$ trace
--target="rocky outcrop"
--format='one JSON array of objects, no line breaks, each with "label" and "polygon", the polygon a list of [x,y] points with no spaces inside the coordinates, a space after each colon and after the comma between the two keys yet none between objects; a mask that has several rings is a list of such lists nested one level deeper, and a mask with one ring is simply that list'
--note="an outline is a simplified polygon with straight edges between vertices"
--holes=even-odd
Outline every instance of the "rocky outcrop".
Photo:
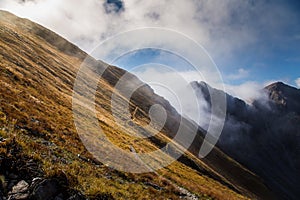
[{"label": "rocky outcrop", "polygon": [[265,90],[269,97],[272,101],[276,108],[281,110],[281,112],[295,112],[300,115],[300,102],[299,104],[300,98],[300,90],[296,88],[292,87],[289,86],[281,82],[276,82],[265,87]]},{"label": "rocky outcrop", "polygon": [[13,200],[25,200],[29,199],[34,200],[82,200],[89,199],[80,193],[81,192],[75,191],[71,191],[69,190],[64,186],[59,183],[57,179],[34,178],[30,184],[23,180],[19,181],[12,189],[9,193],[8,191],[7,197],[3,196],[2,195],[2,199]]},{"label": "rocky outcrop", "polygon": [[12,200],[21,200],[28,199],[29,197],[29,185],[26,181],[22,180],[19,182],[14,186],[13,185],[12,192],[11,190],[8,194],[9,198],[7,199]]},{"label": "rocky outcrop", "polygon": [[92,197],[90,198],[85,196],[78,191],[73,189],[70,187],[68,178],[63,172],[59,172],[53,176],[47,177],[45,172],[41,168],[39,162],[23,154],[22,149],[18,143],[13,139],[7,143],[3,144],[6,148],[9,154],[0,154],[0,200],[28,200],[26,199],[35,200],[75,200],[96,199],[98,198]]}]

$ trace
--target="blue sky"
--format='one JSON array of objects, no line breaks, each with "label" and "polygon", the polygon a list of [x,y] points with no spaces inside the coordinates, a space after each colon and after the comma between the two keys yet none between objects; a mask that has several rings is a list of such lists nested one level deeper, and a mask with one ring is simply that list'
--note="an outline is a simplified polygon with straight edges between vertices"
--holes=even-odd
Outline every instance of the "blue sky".
[{"label": "blue sky", "polygon": [[[32,0],[28,1],[8,0],[1,0],[0,8],[10,11],[22,17],[26,17],[47,27],[71,41],[87,52],[91,52],[104,40],[124,31],[145,27],[159,27],[171,29],[186,35],[202,45],[211,57],[218,67],[226,84],[235,86],[250,82],[263,85],[272,81],[281,80],[296,87],[296,80],[300,78],[300,2],[296,0],[212,0],[208,1],[196,0],[177,1],[163,0],[144,1],[136,0],[125,1],[115,0],[100,1],[96,0],[85,1],[67,0]],[[152,62],[157,62],[174,67],[178,70],[184,71],[186,69],[183,61],[179,59],[170,59],[163,53],[165,59],[160,58],[163,54],[149,49],[130,54],[114,63],[119,66],[129,70],[134,65]],[[105,56],[96,58],[106,61]],[[178,42],[179,46],[181,41],[173,41]]]},{"label": "blue sky", "polygon": [[[281,15],[272,14],[273,10],[269,10],[274,21],[270,21],[270,25],[267,23],[265,27],[261,28],[258,27],[258,41],[239,52],[236,52],[234,59],[227,61],[228,66],[244,66],[249,72],[249,77],[238,81],[239,82],[247,80],[261,81],[272,80],[282,80],[290,84],[295,85],[294,80],[300,76],[300,9],[300,5],[299,1],[291,0],[284,1],[282,0],[269,1],[270,4],[277,4],[283,9],[278,12]],[[253,19],[254,25],[255,27],[255,19]],[[265,15],[261,13],[262,17]],[[272,25],[273,22],[276,25]]]},{"label": "blue sky", "polygon": [[[270,10],[266,7],[267,13],[247,13],[249,16],[249,20],[239,20],[243,17],[243,13],[239,13],[233,14],[232,20],[229,26],[237,28],[242,24],[256,30],[256,35],[255,42],[251,43],[244,47],[233,51],[232,55],[225,57],[218,56],[214,57],[214,52],[208,51],[219,68],[226,83],[237,85],[249,81],[256,81],[262,83],[272,81],[283,81],[297,87],[295,80],[300,77],[300,2],[295,0],[289,0],[285,1],[281,0],[275,0],[273,1],[265,1],[272,6],[276,6],[277,11]],[[146,63],[159,61],[163,64],[173,66],[178,69],[184,70],[187,64],[178,59],[175,61],[172,59],[161,61],[159,52],[152,49],[146,49],[138,53],[132,53],[116,61],[115,64],[129,70],[134,66],[140,65]],[[264,18],[264,14],[268,15],[267,21],[264,24],[256,23],[256,18]]]}]

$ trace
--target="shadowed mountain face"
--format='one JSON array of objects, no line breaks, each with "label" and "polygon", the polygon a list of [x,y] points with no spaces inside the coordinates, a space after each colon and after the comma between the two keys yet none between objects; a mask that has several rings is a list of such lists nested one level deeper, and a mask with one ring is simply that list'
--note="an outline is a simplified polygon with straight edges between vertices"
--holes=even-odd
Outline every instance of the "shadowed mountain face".
[{"label": "shadowed mountain face", "polygon": [[[35,175],[28,161],[36,163],[34,169],[39,169],[39,175],[46,178],[63,176],[63,180],[67,180],[64,189],[76,188],[91,199],[143,199],[180,199],[184,198],[243,199],[251,198],[260,199],[275,199],[273,195],[260,178],[215,147],[205,159],[198,159],[196,156],[203,141],[203,133],[201,128],[180,116],[172,106],[163,98],[155,94],[149,86],[143,83],[136,77],[130,74],[124,83],[128,89],[141,85],[133,94],[131,98],[125,98],[123,91],[115,91],[115,86],[126,71],[89,57],[89,65],[94,67],[95,71],[103,71],[102,79],[96,80],[98,84],[95,102],[98,122],[106,136],[114,145],[130,153],[133,148],[136,153],[152,152],[165,146],[175,136],[180,123],[182,122],[184,133],[188,136],[192,130],[196,130],[197,134],[191,147],[177,160],[170,165],[155,172],[140,174],[133,174],[115,170],[100,162],[86,149],[76,131],[73,119],[72,104],[73,86],[79,68],[83,61],[88,55],[77,47],[49,30],[28,20],[17,17],[7,12],[0,11],[0,127],[0,174],[1,178],[0,187],[0,198],[10,196],[15,185],[19,181],[28,188],[39,188],[33,180]],[[133,137],[135,134],[142,135],[153,135],[153,129],[144,126],[150,123],[149,110],[155,103],[160,105],[166,110],[167,118],[162,130],[155,135],[145,139]],[[128,121],[121,121],[129,118],[123,109],[117,109],[115,114],[122,123],[118,123],[112,114],[111,105],[111,95],[116,92],[118,101],[128,103],[130,116]],[[72,192],[64,194],[46,194],[55,200],[55,195],[63,196],[66,200]],[[79,114],[84,115],[89,108],[81,101],[82,109]],[[110,147],[104,148],[102,156],[106,156]],[[185,142],[183,138],[175,141],[180,145]],[[84,84],[85,92],[89,93],[89,86]],[[116,154],[114,158],[119,159],[121,155]],[[156,156],[152,160],[161,161]],[[83,127],[88,123],[82,120]],[[169,148],[175,152],[178,150]],[[62,191],[56,188],[56,192]]]},{"label": "shadowed mountain face", "polygon": [[[265,180],[272,190],[279,194],[281,198],[290,199],[298,199],[300,195],[300,135],[300,90],[279,82],[270,85],[261,90],[261,98],[257,99],[250,105],[239,99],[231,96],[227,94],[227,117],[223,132],[218,142],[218,146],[229,155],[256,173]],[[208,85],[202,82],[198,83],[194,81],[193,85],[199,96],[202,100],[209,101]],[[222,91],[211,89],[220,92]]]}]

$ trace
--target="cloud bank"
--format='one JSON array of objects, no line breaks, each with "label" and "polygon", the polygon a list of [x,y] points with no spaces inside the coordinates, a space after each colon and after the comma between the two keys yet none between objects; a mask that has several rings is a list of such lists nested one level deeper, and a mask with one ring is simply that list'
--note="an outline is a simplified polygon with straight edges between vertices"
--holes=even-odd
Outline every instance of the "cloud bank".
[{"label": "cloud bank", "polygon": [[[10,0],[2,0],[0,3],[0,8],[8,10],[22,17],[26,17],[43,25],[55,31],[78,45],[86,51],[90,51],[98,44],[106,38],[121,32],[147,26],[163,27],[175,30],[183,33],[194,39],[205,47],[211,53],[214,58],[220,58],[225,56],[229,58],[242,49],[257,43],[262,39],[262,32],[267,36],[275,33],[282,28],[291,18],[292,13],[276,4],[271,4],[266,1],[255,1],[225,0],[202,1],[190,0],[183,1],[157,0],[148,1],[134,0],[127,1],[109,0],[105,1],[93,0],[86,1],[74,0],[32,0],[28,1]],[[275,15],[277,20],[273,20]]]}]

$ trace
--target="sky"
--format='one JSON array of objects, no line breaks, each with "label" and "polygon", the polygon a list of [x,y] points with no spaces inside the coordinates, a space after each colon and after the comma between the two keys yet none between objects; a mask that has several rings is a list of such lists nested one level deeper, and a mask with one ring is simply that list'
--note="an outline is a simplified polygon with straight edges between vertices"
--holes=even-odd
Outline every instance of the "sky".
[{"label": "sky", "polygon": [[[296,0],[211,0],[207,1],[201,0],[130,0],[126,1],[116,0],[89,0],[85,1],[75,0],[0,0],[0,9],[8,10],[19,16],[28,18],[54,31],[77,45],[82,49],[100,59],[133,72],[143,80],[156,76],[162,73],[157,65],[153,64],[151,69],[138,70],[137,66],[153,63],[169,66],[182,76],[186,78],[187,82],[203,80],[218,88],[224,87],[227,92],[243,99],[248,100],[256,96],[259,89],[274,81],[282,81],[293,86],[300,88],[300,2]],[[162,43],[163,33],[159,34],[156,39],[152,39],[155,31],[148,31],[144,33],[127,35],[125,40],[118,39],[118,35],[147,27],[153,27],[168,30],[174,43]],[[192,65],[189,61],[197,58],[197,54],[206,61],[197,64],[215,68],[215,74],[202,72],[201,76],[195,76],[196,72]],[[120,48],[124,48],[123,54],[116,59],[110,59],[112,49]],[[100,48],[108,54],[96,53]],[[216,73],[220,73],[220,78],[215,81]],[[184,51],[180,55],[176,54],[180,48]],[[166,73],[165,78],[173,76]],[[101,45],[108,40],[109,44]],[[193,42],[197,47],[188,42]],[[161,45],[155,45],[160,41]]]}]

